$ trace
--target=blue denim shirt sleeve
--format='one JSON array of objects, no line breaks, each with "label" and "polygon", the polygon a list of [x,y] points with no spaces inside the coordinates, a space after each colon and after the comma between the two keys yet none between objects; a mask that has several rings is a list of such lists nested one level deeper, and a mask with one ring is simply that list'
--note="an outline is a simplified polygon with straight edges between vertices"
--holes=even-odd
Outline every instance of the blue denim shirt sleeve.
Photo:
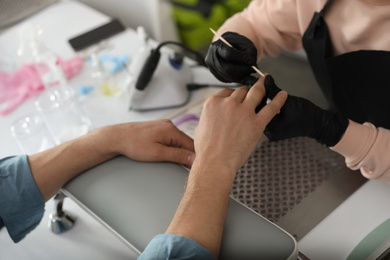
[{"label": "blue denim shirt sleeve", "polygon": [[183,259],[210,260],[214,260],[212,253],[207,249],[202,246],[195,241],[189,238],[172,234],[159,234],[152,239],[147,246],[143,252],[139,257],[138,260],[148,260],[152,259],[157,260],[163,259],[165,260],[170,259],[185,260]]},{"label": "blue denim shirt sleeve", "polygon": [[0,229],[6,227],[10,236],[15,243],[19,242],[23,238],[39,224],[43,216],[45,203],[43,198],[37,187],[35,182],[32,176],[28,161],[27,155],[23,155],[19,156],[9,157],[0,160]]}]

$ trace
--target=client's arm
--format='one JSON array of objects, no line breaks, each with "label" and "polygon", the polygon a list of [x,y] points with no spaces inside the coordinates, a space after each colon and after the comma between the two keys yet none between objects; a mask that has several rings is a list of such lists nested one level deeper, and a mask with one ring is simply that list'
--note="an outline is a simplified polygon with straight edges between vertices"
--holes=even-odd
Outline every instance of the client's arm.
[{"label": "client's arm", "polygon": [[[185,192],[174,217],[166,232],[170,241],[172,234],[182,237],[186,244],[181,244],[179,238],[176,243],[169,242],[171,247],[168,251],[164,246],[157,248],[158,244],[152,240],[153,247],[148,245],[140,259],[169,259],[183,256],[179,255],[170,255],[160,258],[164,250],[168,254],[172,251],[181,252],[180,247],[188,247],[188,239],[195,241],[195,250],[199,250],[199,245],[209,250],[214,258],[218,259],[226,211],[231,187],[235,177],[236,173],[250,156],[259,140],[267,124],[281,108],[287,97],[287,92],[281,92],[256,115],[255,109],[265,95],[265,91],[262,78],[248,91],[246,86],[242,87],[235,91],[228,89],[222,90],[212,97],[205,103],[198,127],[195,132],[195,144],[196,158],[192,166]],[[188,254],[186,259],[206,259],[204,249],[201,256],[197,256],[195,251]],[[158,235],[159,241],[166,243]]]},{"label": "client's arm", "polygon": [[77,175],[86,170],[121,154],[133,159],[143,161],[170,161],[180,163],[186,165],[191,165],[194,157],[194,153],[193,140],[179,130],[168,120],[158,120],[158,121],[127,123],[109,126],[98,129],[84,136],[60,145],[40,153],[29,156],[28,160],[33,177],[39,190],[45,201],[51,198],[64,184]]}]

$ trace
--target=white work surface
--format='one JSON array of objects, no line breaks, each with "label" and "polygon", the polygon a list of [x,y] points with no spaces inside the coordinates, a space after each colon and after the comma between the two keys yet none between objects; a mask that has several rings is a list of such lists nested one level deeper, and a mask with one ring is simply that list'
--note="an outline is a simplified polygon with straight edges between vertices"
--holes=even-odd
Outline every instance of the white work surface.
[{"label": "white work surface", "polygon": [[[110,18],[79,2],[75,1],[64,1],[57,4],[50,6],[41,12],[35,15],[24,22],[11,28],[0,35],[0,56],[10,58],[14,57],[19,47],[18,30],[29,23],[38,25],[43,28],[43,39],[48,48],[64,59],[70,59],[76,55],[67,40],[80,34],[88,31],[108,22]],[[128,110],[129,105],[123,96],[115,97],[95,97],[90,100],[88,98],[84,103],[83,107],[87,115],[91,120],[94,128],[98,128],[102,126],[124,122],[149,120],[159,118],[168,113],[168,110],[161,110],[139,113]],[[29,113],[37,113],[34,103],[34,98],[29,98],[26,102],[11,113],[4,117],[0,117],[1,127],[0,131],[2,138],[0,150],[0,158],[11,155],[20,154],[20,151],[12,137],[9,127],[15,120]],[[134,40],[136,34],[132,29],[125,32],[111,37],[108,41],[109,48],[100,53],[108,53],[111,55],[127,55],[131,58],[133,53],[136,52],[140,43]],[[79,86],[94,84],[88,73],[88,71],[83,71],[68,82],[76,91]],[[196,71],[197,82],[201,84],[203,79],[206,79],[207,83],[220,83],[205,70]],[[195,91],[193,94],[193,99],[198,99],[203,97],[203,93]],[[126,74],[123,70],[116,77],[123,80],[126,76]],[[202,75],[204,71],[208,75]],[[118,83],[123,85],[123,81]]]},{"label": "white work surface", "polygon": [[[52,202],[48,202],[47,212],[39,227],[24,240],[14,246],[5,229],[0,230],[0,259],[47,259],[51,258],[62,259],[135,259],[136,255],[99,224],[72,202],[66,199],[64,209],[72,211],[78,215],[79,219],[75,227],[67,233],[60,235],[51,234],[46,227]],[[368,182],[346,201],[299,242],[299,250],[312,259],[345,259],[361,239],[382,222],[390,216],[390,208],[387,201],[390,196],[390,187],[384,183]],[[33,17],[28,21],[37,22],[44,28],[44,39],[47,46],[65,59],[73,57],[75,54],[66,40],[108,21],[108,17],[77,3],[70,1],[66,1],[50,7]],[[137,113],[128,111],[124,102],[120,98],[116,102],[108,98],[98,105],[92,104],[86,107],[88,115],[91,119],[94,127],[123,122],[154,119],[163,116],[167,111],[160,111],[144,113]],[[0,117],[0,133],[1,137],[0,152],[0,158],[21,153],[11,135],[9,127],[14,120],[34,110],[33,99],[29,99],[21,106],[10,114],[4,117]],[[0,56],[16,52],[18,39],[16,33],[18,26],[0,35]],[[115,48],[111,53],[122,55],[131,53],[136,47],[131,39],[132,31],[112,37],[110,41],[123,44],[115,44]],[[82,77],[77,77],[69,83],[75,87],[83,83]],[[116,107],[111,107],[114,111],[105,109],[116,103]],[[201,97],[201,93],[196,93],[195,99]]]},{"label": "white work surface", "polygon": [[[52,234],[48,227],[49,214],[53,212],[54,204],[53,200],[47,201],[45,214],[39,226],[23,240],[17,244],[13,243],[4,227],[0,232],[0,260],[10,260],[17,259],[24,260],[53,259],[126,259],[136,259],[137,255],[120,241],[116,237],[70,199],[66,199],[64,203],[64,209],[77,215],[76,227],[63,234],[59,235]],[[44,35],[45,43],[54,51],[65,59],[73,57],[75,54],[65,39],[75,36],[74,31],[77,27],[79,32],[86,31],[109,21],[108,17],[85,6],[71,2],[65,2],[58,5],[52,6],[28,19],[29,22],[37,23],[45,29]],[[0,158],[20,154],[20,150],[11,135],[10,126],[15,119],[35,111],[32,97],[24,103],[24,104],[8,115],[0,118]],[[10,58],[15,54],[18,47],[18,37],[17,30],[26,23],[23,22],[0,35],[0,56]],[[98,121],[96,127],[103,123]]]}]

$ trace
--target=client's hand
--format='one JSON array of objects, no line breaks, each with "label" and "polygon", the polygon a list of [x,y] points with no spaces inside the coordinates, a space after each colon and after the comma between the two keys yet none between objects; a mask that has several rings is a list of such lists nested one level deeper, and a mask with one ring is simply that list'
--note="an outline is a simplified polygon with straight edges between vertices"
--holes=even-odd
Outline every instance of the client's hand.
[{"label": "client's hand", "polygon": [[223,167],[235,174],[250,156],[261,137],[266,126],[282,107],[287,97],[287,93],[283,91],[277,94],[271,103],[266,105],[256,114],[255,109],[265,96],[264,78],[260,78],[257,82],[249,91],[247,85],[236,90],[228,89],[223,89],[212,97],[208,99],[204,106],[200,121],[195,131],[195,142],[196,160],[201,160],[203,165],[207,165],[209,161],[211,165],[223,165]]},{"label": "client's hand", "polygon": [[174,126],[170,120],[156,120],[152,121],[120,124],[111,126],[103,131],[110,131],[110,138],[107,138],[107,145],[112,147],[114,151],[124,155],[135,160],[144,161],[170,161],[190,166],[195,158],[193,140]]}]

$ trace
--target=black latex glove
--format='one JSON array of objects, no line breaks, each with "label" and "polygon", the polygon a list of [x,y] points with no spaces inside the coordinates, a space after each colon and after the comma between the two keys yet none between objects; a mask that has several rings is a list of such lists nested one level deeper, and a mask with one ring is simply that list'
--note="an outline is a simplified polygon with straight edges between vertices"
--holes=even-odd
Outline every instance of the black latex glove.
[{"label": "black latex glove", "polygon": [[[301,136],[305,136],[313,138],[329,147],[336,145],[340,140],[347,128],[349,123],[348,119],[342,116],[332,112],[324,110],[320,108],[308,100],[300,97],[289,95],[279,114],[276,115],[267,126],[264,133],[272,141],[282,140],[284,139]],[[272,76],[267,75],[264,83],[268,97],[272,100],[280,90],[276,85]]]},{"label": "black latex glove", "polygon": [[246,85],[252,85],[258,80],[250,75],[255,72],[252,67],[257,61],[257,50],[253,43],[246,37],[233,32],[226,32],[221,36],[226,40],[234,47],[232,48],[220,40],[218,40],[210,44],[208,52],[205,58],[205,61],[212,74],[218,79],[223,82],[234,82]]}]

